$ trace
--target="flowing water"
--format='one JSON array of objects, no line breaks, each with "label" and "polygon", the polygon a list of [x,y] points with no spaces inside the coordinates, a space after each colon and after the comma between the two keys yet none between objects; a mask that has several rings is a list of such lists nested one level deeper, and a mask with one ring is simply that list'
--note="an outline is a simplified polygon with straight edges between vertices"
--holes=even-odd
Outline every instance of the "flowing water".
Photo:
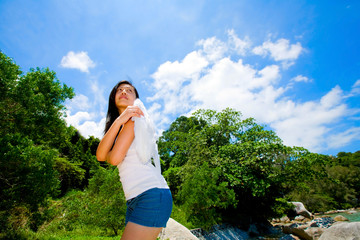
[{"label": "flowing water", "polygon": [[355,212],[357,213],[350,214],[345,212],[341,212],[332,214],[328,214],[328,216],[334,217],[338,215],[341,215],[347,218],[351,222],[360,222],[360,211]]},{"label": "flowing water", "polygon": [[[197,236],[201,240],[236,240],[247,239],[247,240],[251,239],[248,234],[248,233],[237,228],[227,225],[217,225],[219,226],[214,226],[212,230],[208,232],[204,231],[200,229],[196,230],[192,230],[193,234]],[[324,225],[325,228],[329,226],[325,226],[328,220],[331,220],[329,224],[332,225],[334,216],[341,215],[347,218],[351,222],[360,222],[360,213],[359,209],[356,213],[350,214],[345,212],[341,212],[332,214],[328,214],[318,221],[323,222],[318,225]],[[277,230],[275,228],[273,234],[266,236],[254,238],[257,239],[277,239],[284,240],[288,239],[288,235],[283,234]],[[331,218],[327,217],[330,216]]]}]

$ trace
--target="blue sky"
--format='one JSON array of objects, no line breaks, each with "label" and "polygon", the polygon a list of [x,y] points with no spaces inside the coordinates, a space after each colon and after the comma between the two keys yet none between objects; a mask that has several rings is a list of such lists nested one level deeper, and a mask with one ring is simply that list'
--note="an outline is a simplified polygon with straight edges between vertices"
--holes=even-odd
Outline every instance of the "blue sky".
[{"label": "blue sky", "polygon": [[339,151],[354,152],[360,149],[360,49],[359,45],[360,31],[360,1],[304,1],[216,0],[200,1],[172,0],[137,1],[105,0],[101,1],[79,0],[46,1],[0,0],[0,50],[15,60],[25,73],[32,67],[47,67],[56,72],[60,81],[74,88],[77,97],[67,103],[67,122],[79,129],[84,136],[94,135],[101,138],[109,93],[112,88],[119,80],[130,79],[139,91],[140,97],[152,116],[160,132],[167,129],[171,122],[181,115],[188,115],[200,108],[219,110],[230,107],[242,112],[243,117],[254,117],[259,124],[263,124],[276,132],[286,145],[304,147],[313,152],[336,155]]}]

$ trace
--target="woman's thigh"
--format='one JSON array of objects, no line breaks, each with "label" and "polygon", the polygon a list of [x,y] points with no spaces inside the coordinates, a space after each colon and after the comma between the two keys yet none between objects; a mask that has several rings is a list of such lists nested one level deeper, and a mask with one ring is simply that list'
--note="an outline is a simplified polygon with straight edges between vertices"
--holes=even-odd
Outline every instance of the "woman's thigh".
[{"label": "woman's thigh", "polygon": [[121,240],[153,240],[157,238],[162,229],[163,228],[148,227],[137,224],[132,222],[128,222],[124,230]]}]

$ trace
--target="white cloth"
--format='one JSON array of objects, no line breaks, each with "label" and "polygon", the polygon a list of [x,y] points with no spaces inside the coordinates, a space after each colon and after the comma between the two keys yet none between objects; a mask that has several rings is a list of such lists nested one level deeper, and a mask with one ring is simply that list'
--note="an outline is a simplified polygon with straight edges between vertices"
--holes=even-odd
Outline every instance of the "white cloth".
[{"label": "white cloth", "polygon": [[[139,107],[143,111],[144,115],[143,117],[133,117],[135,137],[123,161],[118,165],[119,173],[126,199],[128,200],[137,196],[147,190],[154,188],[169,188],[164,178],[161,173],[160,161],[155,136],[155,128],[142,102],[138,99],[135,99],[134,105]],[[153,158],[155,166],[151,163]]]},{"label": "white cloth", "polygon": [[139,118],[134,116],[132,119],[134,122],[134,128],[135,136],[134,141],[136,146],[136,150],[141,162],[145,165],[153,159],[157,171],[161,174],[161,168],[156,141],[155,134],[155,128],[153,123],[148,114],[146,109],[144,105],[140,99],[136,99],[133,106],[138,106],[145,115]]},{"label": "white cloth", "polygon": [[123,161],[117,166],[119,170],[120,179],[125,194],[126,200],[133,198],[146,191],[153,188],[169,188],[164,178],[154,165],[150,161],[144,164],[140,160],[140,158],[137,152],[136,143],[137,142],[133,141]]}]

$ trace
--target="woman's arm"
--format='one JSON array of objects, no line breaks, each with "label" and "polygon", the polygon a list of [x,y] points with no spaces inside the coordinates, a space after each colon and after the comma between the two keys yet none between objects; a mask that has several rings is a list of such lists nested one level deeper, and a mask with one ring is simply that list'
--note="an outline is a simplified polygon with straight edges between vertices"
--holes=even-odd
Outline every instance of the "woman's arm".
[{"label": "woman's arm", "polygon": [[113,148],[107,155],[107,159],[106,160],[111,164],[115,166],[122,162],[125,157],[130,146],[133,141],[135,135],[134,132],[134,122],[132,121],[128,121],[121,130],[117,138]]},{"label": "woman's arm", "polygon": [[[141,110],[137,107],[133,106],[129,106],[113,123],[100,142],[97,149],[96,156],[99,161],[110,161],[108,162],[116,166],[113,156],[119,156],[124,155],[119,162],[120,163],[123,159],[128,149],[129,148],[134,137],[134,125],[133,121],[129,121],[131,117],[139,117],[143,114]],[[119,151],[123,151],[125,146],[127,146],[126,150],[124,154],[114,153],[118,151],[117,149],[122,149]],[[122,125],[123,127],[119,134],[119,130]],[[117,139],[115,145],[113,146],[115,139]],[[119,147],[123,142],[124,146]]]}]

